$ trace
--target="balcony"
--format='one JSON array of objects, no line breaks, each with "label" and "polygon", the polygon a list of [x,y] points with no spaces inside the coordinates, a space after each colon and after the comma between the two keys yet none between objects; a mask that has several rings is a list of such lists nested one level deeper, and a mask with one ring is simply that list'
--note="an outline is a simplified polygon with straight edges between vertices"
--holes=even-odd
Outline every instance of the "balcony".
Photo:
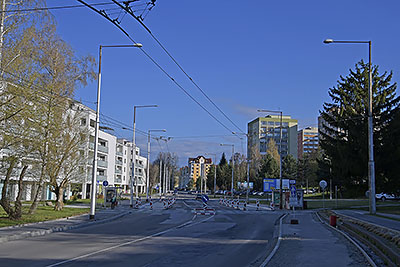
[{"label": "balcony", "polygon": [[106,180],[107,180],[107,176],[105,175],[97,175],[96,180],[100,182],[102,182]]},{"label": "balcony", "polygon": [[108,147],[100,145],[99,143],[98,146],[98,151],[106,153],[108,153]]},{"label": "balcony", "polygon": [[[99,160],[98,158],[97,163],[97,167],[106,168],[108,167],[108,161]],[[91,166],[93,165],[93,158],[90,159],[89,158],[87,164]]]},{"label": "balcony", "polygon": [[[99,143],[98,146],[98,151],[105,153],[108,153],[108,147],[100,145]],[[91,142],[89,144],[89,149],[94,150],[94,144],[95,143]]]},{"label": "balcony", "polygon": [[100,167],[107,168],[108,164],[108,162],[107,161],[99,160],[97,162],[98,167]]},{"label": "balcony", "polygon": [[123,165],[123,162],[121,160],[117,160],[114,162],[118,165]]},{"label": "balcony", "polygon": [[122,174],[122,170],[120,169],[116,169],[115,172],[117,174]]}]

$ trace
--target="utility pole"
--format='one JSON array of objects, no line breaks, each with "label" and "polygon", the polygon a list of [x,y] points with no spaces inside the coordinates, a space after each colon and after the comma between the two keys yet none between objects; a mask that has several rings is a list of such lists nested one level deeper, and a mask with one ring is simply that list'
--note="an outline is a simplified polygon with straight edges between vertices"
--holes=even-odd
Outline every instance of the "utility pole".
[{"label": "utility pole", "polygon": [[159,192],[159,194],[161,198],[162,191],[162,187],[161,189],[162,183],[162,159],[160,158],[159,174],[160,176]]},{"label": "utility pole", "polygon": [[[279,147],[280,165],[280,172],[279,170],[280,175],[279,177],[280,183],[279,181],[280,187],[279,191],[280,197],[280,209],[283,209],[283,192],[282,169],[282,138],[283,112],[281,111],[267,110],[263,110],[259,109],[258,112],[275,113],[279,113],[280,115],[280,143]],[[275,127],[274,129],[274,135],[275,133]]]},{"label": "utility pole", "polygon": [[166,167],[166,163],[164,163],[164,175],[163,179],[164,177],[163,181],[164,179],[163,188],[163,194],[166,195],[167,185],[166,186],[167,179],[166,172],[167,168]]},{"label": "utility pole", "polygon": [[139,48],[143,45],[139,43],[136,43],[132,45],[105,45],[107,46],[99,45],[99,63],[98,78],[97,91],[96,114],[95,130],[94,151],[92,168],[91,195],[91,199],[89,219],[93,220],[95,217],[96,195],[97,187],[96,181],[97,169],[97,158],[99,127],[100,119],[99,121],[100,111],[100,103],[101,81],[101,66],[102,52],[102,48],[110,48],[135,47]]},{"label": "utility pole", "polygon": [[220,144],[220,146],[231,146],[232,148],[232,173],[231,190],[231,197],[233,200],[234,186],[234,165],[235,167],[234,160],[235,162],[234,157],[234,144]]},{"label": "utility pole", "polygon": [[149,192],[149,182],[150,176],[149,178],[150,168],[150,134],[152,132],[166,132],[166,130],[164,129],[160,130],[148,130],[148,138],[147,155],[147,169],[146,186],[146,202],[148,202]]}]

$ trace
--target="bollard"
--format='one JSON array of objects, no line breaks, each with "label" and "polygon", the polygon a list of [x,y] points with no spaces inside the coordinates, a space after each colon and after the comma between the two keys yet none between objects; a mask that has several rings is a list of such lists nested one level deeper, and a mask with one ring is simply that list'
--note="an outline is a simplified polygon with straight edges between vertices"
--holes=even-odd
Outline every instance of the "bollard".
[{"label": "bollard", "polygon": [[150,198],[150,209],[153,210],[153,204]]},{"label": "bollard", "polygon": [[256,210],[258,211],[260,207],[260,204],[258,199],[256,202],[257,209]]},{"label": "bollard", "polygon": [[246,202],[244,202],[243,210],[246,211]]},{"label": "bollard", "polygon": [[336,227],[337,223],[337,216],[333,215],[331,215],[330,218],[330,224],[332,227]]}]

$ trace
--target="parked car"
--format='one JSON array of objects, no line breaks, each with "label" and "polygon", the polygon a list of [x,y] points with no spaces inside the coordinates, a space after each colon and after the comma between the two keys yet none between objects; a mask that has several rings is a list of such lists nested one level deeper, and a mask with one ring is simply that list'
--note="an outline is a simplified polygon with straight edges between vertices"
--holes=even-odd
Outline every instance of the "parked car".
[{"label": "parked car", "polygon": [[384,201],[387,200],[393,200],[400,199],[400,196],[395,196],[397,195],[393,194],[384,193],[383,192],[381,193],[376,194],[376,199]]},{"label": "parked car", "polygon": [[224,195],[230,196],[231,195],[231,191],[229,190],[224,190]]}]

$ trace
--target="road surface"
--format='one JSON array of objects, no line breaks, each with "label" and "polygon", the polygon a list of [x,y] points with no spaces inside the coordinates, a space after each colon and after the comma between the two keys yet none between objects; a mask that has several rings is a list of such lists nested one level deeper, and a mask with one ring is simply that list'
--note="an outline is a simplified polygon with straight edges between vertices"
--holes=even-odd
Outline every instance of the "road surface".
[{"label": "road surface", "polygon": [[173,208],[165,210],[161,202],[155,201],[153,210],[147,205],[138,210],[117,220],[111,222],[58,233],[0,244],[0,266],[173,266],[258,266],[265,258],[274,245],[273,236],[276,227],[275,223],[282,213],[275,211],[256,211],[254,206],[245,211],[237,210],[220,205],[214,200],[209,204],[216,209],[215,215],[200,215],[194,216],[193,209],[203,206],[200,202],[193,199],[178,199]]}]

